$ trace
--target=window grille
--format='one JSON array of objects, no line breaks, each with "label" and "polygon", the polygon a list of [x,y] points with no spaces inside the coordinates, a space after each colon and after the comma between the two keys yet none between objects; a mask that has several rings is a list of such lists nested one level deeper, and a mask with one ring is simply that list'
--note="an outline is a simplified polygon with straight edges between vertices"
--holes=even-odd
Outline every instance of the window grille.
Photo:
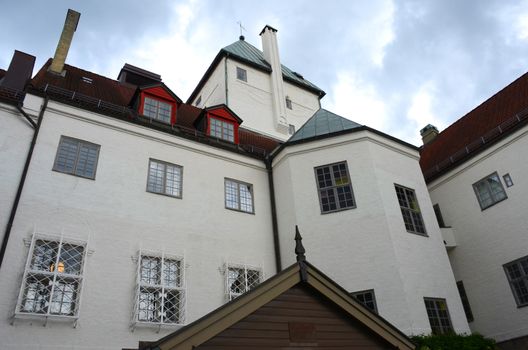
[{"label": "window grille", "polygon": [[172,104],[148,97],[144,98],[143,114],[148,117],[166,123],[170,123],[171,121]]},{"label": "window grille", "polygon": [[504,265],[504,268],[513,293],[518,307],[524,306],[528,306],[528,255],[522,258]]},{"label": "window grille", "polygon": [[401,210],[406,229],[408,232],[426,235],[425,225],[424,224],[419,206],[415,193],[413,189],[408,188],[395,184],[395,188],[398,200]]},{"label": "window grille", "polygon": [[332,212],[356,207],[352,186],[349,175],[346,162],[341,162],[334,164],[326,165],[315,168],[315,173],[318,189],[320,202],[321,212],[324,213]]},{"label": "window grille", "polygon": [[371,290],[367,290],[350,293],[355,298],[362,304],[372,311],[376,313],[378,313],[376,301],[374,291],[372,288]]},{"label": "window grille", "polygon": [[100,146],[89,142],[76,139],[64,136],[61,136],[54,164],[53,169],[55,171],[87,178],[91,179],[95,179],[95,176]]},{"label": "window grille", "polygon": [[152,159],[150,159],[147,186],[147,191],[150,192],[162,194],[180,198],[182,197],[182,173],[183,169],[181,166],[173,164]]},{"label": "window grille", "polygon": [[234,180],[229,179],[225,179],[225,204],[226,208],[231,209],[237,210],[249,213],[254,213],[253,196],[253,189],[252,185]]},{"label": "window grille", "polygon": [[15,316],[24,316],[28,315],[46,317],[55,317],[77,319],[79,314],[79,310],[82,286],[83,282],[84,264],[86,256],[86,243],[57,236],[51,236],[35,233],[31,240],[30,248],[24,272],[22,284],[16,309]]},{"label": "window grille", "polygon": [[242,81],[247,82],[247,71],[245,69],[238,67],[236,67],[236,71],[237,79]]},{"label": "window grille", "polygon": [[182,325],[185,321],[185,274],[184,258],[180,257],[171,256],[164,254],[158,255],[140,251],[138,259],[136,291],[133,324],[174,325]]},{"label": "window grille", "polygon": [[424,298],[425,305],[429,320],[432,331],[432,334],[448,334],[453,332],[453,328],[451,322],[449,312],[447,306],[446,300],[438,298]]},{"label": "window grille", "polygon": [[489,175],[474,184],[473,185],[474,190],[481,208],[483,210],[507,198],[507,196],[505,192],[497,172]]},{"label": "window grille", "polygon": [[226,293],[228,301],[230,301],[251,290],[257,286],[262,282],[263,278],[262,270],[258,268],[250,267],[246,265],[238,265],[226,264]]},{"label": "window grille", "polygon": [[228,122],[218,119],[210,117],[210,136],[217,137],[217,138],[231,142],[234,142],[234,127],[233,123]]}]

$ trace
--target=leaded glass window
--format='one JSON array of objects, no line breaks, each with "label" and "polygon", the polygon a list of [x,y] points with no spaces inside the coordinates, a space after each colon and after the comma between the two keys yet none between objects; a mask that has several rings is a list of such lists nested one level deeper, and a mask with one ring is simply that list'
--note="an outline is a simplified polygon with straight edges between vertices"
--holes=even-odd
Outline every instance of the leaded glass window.
[{"label": "leaded glass window", "polygon": [[215,118],[210,117],[210,136],[216,137],[225,141],[234,142],[235,138],[234,137],[234,124],[230,122],[225,121]]},{"label": "leaded glass window", "polygon": [[225,179],[225,204],[226,208],[231,209],[237,210],[249,213],[254,213],[253,196],[253,186],[250,184],[230,179]]},{"label": "leaded glass window", "polygon": [[528,255],[522,258],[504,265],[504,268],[513,293],[518,306],[528,306]]},{"label": "leaded glass window", "polygon": [[426,236],[426,232],[419,205],[415,193],[413,189],[408,188],[395,184],[395,188],[398,200],[406,229],[408,232],[421,234]]},{"label": "leaded glass window", "polygon": [[182,197],[182,173],[183,169],[181,166],[156,160],[150,159],[147,186],[147,191],[150,192],[162,194],[180,198]]},{"label": "leaded glass window", "polygon": [[166,123],[171,123],[172,104],[148,97],[144,97],[143,115],[148,117]]},{"label": "leaded glass window", "polygon": [[254,288],[262,282],[262,271],[259,269],[251,267],[244,265],[228,265],[226,269],[226,282],[227,288],[226,292],[229,301],[249,291]]},{"label": "leaded glass window", "polygon": [[378,312],[377,307],[374,291],[372,288],[371,290],[367,290],[355,292],[351,293],[352,296],[365,306],[372,311],[376,313]]},{"label": "leaded glass window", "polygon": [[54,171],[70,174],[91,179],[95,179],[95,176],[100,146],[89,142],[76,139],[64,136],[61,136],[53,168]]},{"label": "leaded glass window", "polygon": [[352,186],[349,176],[346,161],[338,163],[316,167],[315,172],[316,180],[319,193],[321,212],[324,213],[332,212],[356,207]]},{"label": "leaded glass window", "polygon": [[499,177],[496,172],[491,174],[472,185],[475,192],[480,206],[482,210],[483,210],[507,198],[507,196],[505,192]]},{"label": "leaded glass window", "polygon": [[453,332],[453,329],[446,301],[445,299],[435,298],[424,298],[425,305],[431,328],[433,334],[448,334]]}]

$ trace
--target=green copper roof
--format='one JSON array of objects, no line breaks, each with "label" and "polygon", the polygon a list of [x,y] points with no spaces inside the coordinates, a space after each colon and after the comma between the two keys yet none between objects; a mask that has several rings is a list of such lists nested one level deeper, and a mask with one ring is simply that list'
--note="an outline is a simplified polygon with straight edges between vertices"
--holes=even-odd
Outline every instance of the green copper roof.
[{"label": "green copper roof", "polygon": [[287,142],[297,141],[330,134],[363,126],[361,125],[324,109],[320,109],[291,137]]},{"label": "green copper roof", "polygon": [[[271,66],[265,59],[262,52],[258,49],[244,40],[239,40],[225,47],[220,50],[249,63],[257,66],[267,71],[271,71]],[[319,93],[322,98],[326,93],[314,84],[304,79],[301,75],[282,65],[283,78],[287,81],[299,84]]]}]

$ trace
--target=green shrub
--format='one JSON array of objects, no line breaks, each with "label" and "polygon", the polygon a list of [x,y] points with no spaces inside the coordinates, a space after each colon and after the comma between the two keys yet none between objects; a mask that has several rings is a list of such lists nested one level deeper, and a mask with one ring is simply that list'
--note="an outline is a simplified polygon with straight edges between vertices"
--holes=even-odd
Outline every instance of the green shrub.
[{"label": "green shrub", "polygon": [[412,336],[411,338],[414,343],[417,344],[417,350],[496,350],[495,340],[486,338],[479,334],[461,335],[451,334],[453,335],[430,335]]}]

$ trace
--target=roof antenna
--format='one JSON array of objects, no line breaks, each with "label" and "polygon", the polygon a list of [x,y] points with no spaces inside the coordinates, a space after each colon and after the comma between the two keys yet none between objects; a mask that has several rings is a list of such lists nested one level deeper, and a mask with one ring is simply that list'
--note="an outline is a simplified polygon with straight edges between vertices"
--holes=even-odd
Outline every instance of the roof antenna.
[{"label": "roof antenna", "polygon": [[243,31],[246,31],[245,27],[243,26],[241,21],[237,21],[237,24],[239,24],[240,31],[240,35],[239,39],[241,40],[245,40],[245,37],[243,35]]},{"label": "roof antenna", "polygon": [[299,265],[300,269],[300,273],[301,281],[306,282],[308,278],[306,266],[305,248],[303,247],[302,242],[302,238],[297,225],[295,227],[296,231],[295,238],[296,243],[295,248],[296,259]]}]

